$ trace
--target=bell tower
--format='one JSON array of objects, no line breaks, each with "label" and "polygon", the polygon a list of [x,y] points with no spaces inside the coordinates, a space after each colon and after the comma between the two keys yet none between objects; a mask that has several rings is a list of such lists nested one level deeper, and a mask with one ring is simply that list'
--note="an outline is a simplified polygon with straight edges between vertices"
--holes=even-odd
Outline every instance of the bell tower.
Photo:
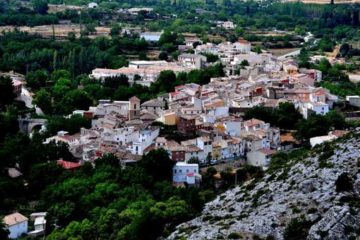
[{"label": "bell tower", "polygon": [[129,120],[138,119],[140,118],[140,99],[135,96],[134,96],[129,99]]}]

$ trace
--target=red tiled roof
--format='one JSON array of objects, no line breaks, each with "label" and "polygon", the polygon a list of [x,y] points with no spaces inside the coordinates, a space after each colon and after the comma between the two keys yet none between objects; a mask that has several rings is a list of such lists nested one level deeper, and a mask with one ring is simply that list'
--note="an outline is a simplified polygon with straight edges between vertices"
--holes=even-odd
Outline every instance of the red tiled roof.
[{"label": "red tiled roof", "polygon": [[247,40],[243,39],[239,39],[238,42],[244,44],[249,44],[249,42]]},{"label": "red tiled roof", "polygon": [[330,135],[333,135],[337,137],[341,137],[347,134],[348,132],[349,131],[341,130],[335,130],[331,132],[330,131]]},{"label": "red tiled roof", "polygon": [[276,151],[271,149],[260,149],[259,151],[265,154],[266,155],[272,155],[276,153]]},{"label": "red tiled roof", "polygon": [[244,122],[244,125],[250,127],[257,125],[263,124],[264,122],[260,120],[256,119],[253,118],[253,119],[248,120]]},{"label": "red tiled roof", "polygon": [[81,166],[80,163],[78,163],[67,161],[60,159],[61,160],[57,160],[57,164],[61,166],[62,168],[66,169],[70,170],[68,169],[73,169],[77,168]]}]

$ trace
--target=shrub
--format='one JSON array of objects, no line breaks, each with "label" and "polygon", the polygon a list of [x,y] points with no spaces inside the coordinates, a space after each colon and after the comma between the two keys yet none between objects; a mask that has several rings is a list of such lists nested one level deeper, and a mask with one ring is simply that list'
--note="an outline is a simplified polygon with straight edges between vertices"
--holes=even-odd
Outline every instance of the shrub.
[{"label": "shrub", "polygon": [[312,224],[311,222],[303,218],[302,216],[301,218],[292,219],[288,224],[285,229],[284,234],[284,240],[295,240],[306,239],[308,234],[308,232]]},{"label": "shrub", "polygon": [[336,187],[336,191],[339,192],[345,191],[349,191],[353,190],[353,182],[351,177],[349,177],[347,173],[342,173],[335,182]]},{"label": "shrub", "polygon": [[310,208],[307,212],[308,214],[312,214],[317,212],[317,209],[315,208]]},{"label": "shrub", "polygon": [[228,236],[229,239],[238,239],[242,238],[242,235],[239,233],[230,233]]}]

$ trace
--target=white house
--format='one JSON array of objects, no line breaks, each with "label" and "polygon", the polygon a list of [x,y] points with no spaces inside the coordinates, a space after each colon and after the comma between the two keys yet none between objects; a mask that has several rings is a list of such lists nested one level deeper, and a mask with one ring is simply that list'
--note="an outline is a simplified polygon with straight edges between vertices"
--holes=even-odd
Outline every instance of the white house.
[{"label": "white house", "polygon": [[176,62],[156,61],[130,61],[128,67],[124,67],[117,69],[111,69],[97,68],[93,70],[89,77],[94,79],[101,80],[101,81],[108,77],[115,77],[123,75],[127,76],[131,84],[135,83],[146,86],[150,86],[154,82],[156,81],[161,72],[166,70],[170,70],[177,74],[181,72],[189,72],[192,68],[185,67],[180,64]]},{"label": "white house", "polygon": [[98,7],[98,4],[94,2],[92,2],[88,4],[88,8],[94,9]]},{"label": "white house", "polygon": [[45,218],[47,214],[46,212],[38,212],[36,213],[32,213],[30,216],[32,221],[34,221],[34,230],[28,233],[29,236],[33,237],[37,237],[42,235],[45,234],[46,224],[46,220]]},{"label": "white house", "polygon": [[237,157],[244,156],[245,152],[246,145],[246,141],[240,138],[233,138],[225,140],[227,141],[230,157]]},{"label": "white house", "polygon": [[57,134],[57,135],[50,137],[45,140],[44,144],[48,144],[52,141],[54,141],[57,143],[63,142],[69,145],[69,147],[73,147],[78,145],[80,140],[75,137],[70,135],[69,134],[67,131],[59,131]]},{"label": "white house", "polygon": [[312,114],[310,113],[314,113],[318,115],[326,115],[329,111],[329,106],[327,103],[315,102],[306,102],[308,103],[303,103],[301,107],[301,112],[304,118],[306,119]]},{"label": "white house", "polygon": [[142,110],[146,110],[150,112],[151,113],[159,115],[162,113],[166,106],[166,102],[159,99],[153,99],[148,101],[147,101],[141,104],[141,108]]},{"label": "white house", "polygon": [[134,127],[123,127],[125,128],[109,129],[104,128],[102,133],[101,134],[101,138],[106,142],[115,143],[121,146],[125,146],[130,143],[137,140],[139,136],[139,132],[134,129]]},{"label": "white house", "polygon": [[248,132],[257,130],[262,129],[266,130],[269,129],[270,125],[269,123],[264,123],[266,122],[256,119],[249,119],[251,120],[244,121],[243,126],[244,124],[244,130]]},{"label": "white house", "polygon": [[267,149],[261,149],[259,150],[247,152],[247,162],[249,165],[261,167],[265,169],[267,168],[270,162],[272,155],[273,155],[277,152],[275,150]]},{"label": "white house", "polygon": [[197,158],[200,162],[204,162],[207,156],[207,154],[205,157],[204,151],[198,147],[196,146],[186,146],[185,149],[185,162],[187,162],[191,159],[193,158]]},{"label": "white house", "polygon": [[360,96],[356,95],[357,96],[346,96],[346,101],[350,102],[349,103],[349,105],[357,107],[360,107]]},{"label": "white house", "polygon": [[152,129],[142,130],[139,132],[138,139],[135,141],[129,146],[128,150],[130,150],[132,154],[138,155],[142,155],[144,154],[144,150],[150,146],[155,140],[159,135],[160,130],[159,128],[156,128]]},{"label": "white house", "polygon": [[197,164],[191,164],[183,162],[177,162],[175,166],[173,168],[173,183],[186,183],[192,185],[196,183],[196,177],[199,173],[199,165]]},{"label": "white house", "polygon": [[150,42],[157,42],[159,41],[162,34],[162,32],[144,32],[140,34],[140,38],[143,38],[145,41]]},{"label": "white house", "polygon": [[196,54],[182,54],[178,56],[178,61],[185,67],[187,67],[195,69],[199,69],[204,68],[206,63],[207,59],[205,56]]},{"label": "white house", "polygon": [[331,141],[337,138],[336,136],[332,135],[326,135],[324,136],[318,136],[310,138],[310,143],[312,148],[313,147],[317,145],[321,144],[325,142]]},{"label": "white house", "polygon": [[243,54],[246,54],[250,53],[251,49],[251,43],[246,40],[242,39],[239,39],[238,41],[233,44],[234,48],[236,48],[237,51]]},{"label": "white house", "polygon": [[12,214],[11,214],[4,217],[3,221],[6,227],[9,231],[10,232],[8,236],[10,239],[14,239],[19,238],[22,234],[26,234],[28,231],[28,218],[17,212]]},{"label": "white house", "polygon": [[312,148],[313,147],[319,144],[321,144],[325,142],[332,141],[338,138],[343,136],[348,133],[348,131],[340,130],[334,130],[336,131],[331,131],[327,134],[329,135],[322,136],[318,136],[310,138],[310,143]]},{"label": "white house", "polygon": [[206,137],[199,137],[196,139],[196,143],[197,147],[198,147],[202,150],[203,150],[205,158],[210,153],[212,153],[212,142],[210,138]]},{"label": "white house", "polygon": [[231,153],[230,149],[228,145],[228,142],[223,139],[218,141],[219,145],[221,148],[221,159],[228,159],[233,157],[233,155]]},{"label": "white house", "polygon": [[235,25],[232,21],[217,21],[217,27],[221,27],[227,29],[234,29],[236,27],[236,23]]},{"label": "white house", "polygon": [[224,123],[225,130],[228,135],[235,137],[239,137],[241,135],[241,131],[242,125],[240,121],[228,121]]}]

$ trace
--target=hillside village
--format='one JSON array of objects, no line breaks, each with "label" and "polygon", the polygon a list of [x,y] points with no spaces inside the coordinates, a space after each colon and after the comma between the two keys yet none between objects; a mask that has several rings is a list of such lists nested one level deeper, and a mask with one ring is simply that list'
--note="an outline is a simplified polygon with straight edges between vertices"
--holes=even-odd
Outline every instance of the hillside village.
[{"label": "hillside village", "polygon": [[[247,110],[256,106],[263,106],[267,108],[275,108],[284,103],[291,103],[297,108],[305,119],[311,114],[326,115],[339,98],[320,86],[315,88],[315,84],[321,81],[321,71],[313,69],[300,69],[292,58],[280,60],[268,53],[258,54],[251,51],[251,44],[243,39],[233,44],[228,43],[216,45],[198,45],[195,51],[217,53],[226,69],[232,69],[246,62],[237,75],[232,71],[228,70],[228,76],[211,79],[210,83],[202,86],[194,83],[176,86],[174,91],[142,103],[135,95],[127,101],[100,100],[99,105],[91,107],[87,111],[77,110],[73,112],[91,120],[91,129],[83,129],[73,136],[61,130],[56,136],[48,138],[45,143],[52,141],[68,143],[71,153],[83,162],[94,162],[95,159],[108,153],[114,154],[124,163],[136,161],[153,149],[164,148],[169,154],[171,159],[177,162],[197,163],[203,166],[242,159],[248,164],[266,169],[273,154],[285,147],[281,139],[280,129],[258,119],[243,120],[243,116]],[[147,84],[147,82],[154,82],[161,72],[179,66],[183,70],[201,68],[206,64],[206,58],[198,54],[179,55],[179,61],[174,63],[163,61],[134,61],[129,63],[129,67],[117,70],[105,69],[95,69],[90,76],[99,80],[104,78],[125,75],[131,80],[137,75],[136,84]],[[177,142],[162,135],[162,128],[170,126],[187,140]]]},{"label": "hillside village", "polygon": [[0,239],[97,240],[168,240],[201,239],[358,240],[360,233],[359,175],[360,95],[360,47],[359,43],[360,9],[359,0],[247,1],[228,0],[220,1],[161,0],[156,1],[98,0],[0,0]]}]

